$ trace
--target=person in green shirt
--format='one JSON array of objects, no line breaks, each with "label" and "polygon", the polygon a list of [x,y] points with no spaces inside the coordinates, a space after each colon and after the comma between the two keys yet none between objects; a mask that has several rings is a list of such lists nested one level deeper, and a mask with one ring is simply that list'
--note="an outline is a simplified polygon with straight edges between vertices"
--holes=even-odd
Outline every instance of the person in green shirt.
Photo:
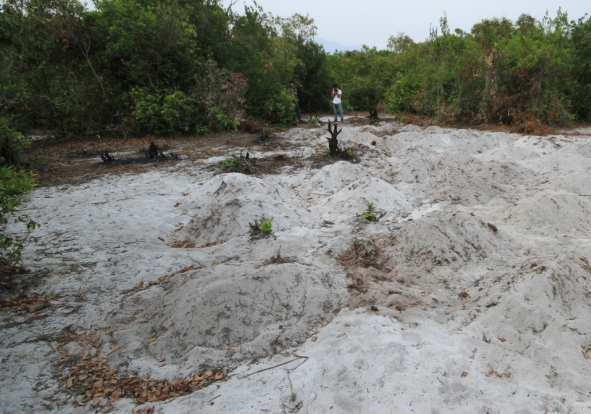
[{"label": "person in green shirt", "polygon": [[290,80],[289,82],[289,86],[288,88],[291,93],[293,97],[294,107],[294,111],[295,115],[293,125],[297,125],[296,118],[299,123],[303,123],[304,121],[302,120],[298,97],[298,92],[296,87],[294,81]]}]

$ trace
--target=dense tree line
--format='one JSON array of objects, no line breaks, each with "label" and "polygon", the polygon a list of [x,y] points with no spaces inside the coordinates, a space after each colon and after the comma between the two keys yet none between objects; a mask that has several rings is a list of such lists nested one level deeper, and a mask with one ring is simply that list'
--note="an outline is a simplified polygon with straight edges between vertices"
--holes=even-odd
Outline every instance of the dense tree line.
[{"label": "dense tree line", "polygon": [[[240,119],[249,116],[276,123],[288,123],[293,117],[293,105],[285,84],[292,79],[298,84],[301,109],[311,113],[330,110],[329,86],[336,81],[344,91],[345,109],[366,109],[379,104],[389,111],[422,114],[451,122],[525,124],[534,121],[553,125],[574,119],[591,120],[591,19],[587,17],[571,22],[563,12],[539,21],[525,14],[515,22],[505,19],[485,20],[475,25],[469,33],[449,29],[445,16],[424,42],[417,43],[403,34],[391,37],[387,51],[364,47],[361,51],[328,54],[314,41],[315,25],[308,16],[296,15],[285,19],[266,13],[255,4],[237,12],[215,0],[95,0],[93,9],[88,9],[77,0],[4,0],[0,16],[0,131],[44,130],[59,135],[110,133],[122,135],[145,133],[172,134],[236,128]],[[1,148],[10,148],[14,133],[3,134]]]},{"label": "dense tree line", "polygon": [[323,74],[326,56],[321,46],[313,42],[315,28],[311,19],[300,15],[284,18],[275,17],[256,7],[246,7],[240,14],[223,7],[219,0],[98,0],[91,11],[76,0],[9,0],[4,2],[0,19],[0,117],[20,131],[36,129],[81,136],[88,133],[113,132],[123,135],[146,132],[166,134],[235,128],[245,113],[273,122],[286,122],[292,119],[293,103],[286,87],[289,80],[294,79],[300,88],[301,105],[308,110],[319,110],[318,89],[330,82]]},{"label": "dense tree line", "polygon": [[388,51],[380,51],[364,47],[361,51],[337,53],[328,57],[327,63],[330,76],[341,78],[346,108],[365,109],[367,102],[377,102],[390,111],[420,114],[438,118],[443,121],[466,124],[489,123],[502,123],[526,127],[533,123],[560,124],[573,119],[591,120],[591,19],[587,16],[576,21],[569,21],[566,15],[559,10],[555,18],[547,17],[539,21],[528,15],[521,15],[515,23],[505,18],[485,20],[473,26],[470,34],[460,30],[450,31],[446,16],[441,19],[439,28],[432,28],[428,39],[421,43],[416,43],[402,33],[389,39]]}]

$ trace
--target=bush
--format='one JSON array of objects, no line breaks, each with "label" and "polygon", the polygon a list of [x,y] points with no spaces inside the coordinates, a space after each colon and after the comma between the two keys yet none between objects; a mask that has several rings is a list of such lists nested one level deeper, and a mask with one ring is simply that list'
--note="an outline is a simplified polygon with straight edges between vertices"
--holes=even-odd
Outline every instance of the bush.
[{"label": "bush", "polygon": [[243,118],[244,114],[244,109],[243,105],[245,100],[244,96],[247,86],[247,81],[241,74],[228,71],[217,67],[215,62],[209,60],[202,65],[202,73],[195,76],[195,91],[192,96],[193,100],[199,104],[199,109],[196,114],[196,118],[199,124],[205,126],[213,131],[218,130],[235,130],[240,124],[239,119]]},{"label": "bush", "polygon": [[[37,241],[31,235],[31,231],[35,229],[36,223],[26,215],[16,215],[18,212],[17,207],[24,200],[24,196],[29,193],[34,189],[35,185],[33,180],[34,174],[30,172],[20,171],[11,166],[4,166],[0,168],[0,259],[4,264],[8,264],[12,266],[20,262],[22,249],[26,243]],[[24,224],[26,228],[25,233],[17,238],[10,237],[5,234],[6,227],[11,217],[15,217],[15,222],[19,222]]]},{"label": "bush", "polygon": [[290,126],[295,117],[293,97],[287,89],[280,89],[274,97],[269,99],[265,104],[265,118],[271,122]]},{"label": "bush", "polygon": [[17,165],[24,162],[24,158],[25,150],[30,147],[30,142],[22,140],[20,133],[11,127],[9,119],[5,117],[0,117],[0,165]]},{"label": "bush", "polygon": [[366,202],[366,211],[361,214],[361,218],[363,218],[369,221],[377,221],[377,218],[375,213],[374,212],[374,203],[370,202]]},{"label": "bush", "polygon": [[272,217],[265,219],[263,218],[261,221],[260,230],[262,234],[267,235],[272,233],[272,227],[273,217]]}]

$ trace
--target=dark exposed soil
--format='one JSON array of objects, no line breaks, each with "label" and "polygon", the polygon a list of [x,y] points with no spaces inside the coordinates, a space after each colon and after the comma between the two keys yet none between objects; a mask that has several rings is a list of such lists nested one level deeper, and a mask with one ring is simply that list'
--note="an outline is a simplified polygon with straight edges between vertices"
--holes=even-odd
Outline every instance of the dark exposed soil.
[{"label": "dark exposed soil", "polygon": [[[39,187],[79,184],[109,174],[116,175],[145,172],[152,169],[174,167],[180,160],[197,161],[217,156],[238,154],[240,150],[248,151],[287,150],[293,146],[283,141],[272,133],[268,139],[260,139],[259,135],[240,132],[224,132],[212,134],[172,138],[149,136],[125,139],[114,137],[110,138],[96,137],[81,140],[77,139],[63,140],[50,139],[33,141],[31,154],[39,161],[32,166]],[[298,164],[288,157],[263,158],[257,161],[261,168],[261,172],[272,173],[284,166]],[[151,142],[157,142],[167,158],[150,159],[140,150],[149,146]],[[100,157],[105,151],[114,156],[115,161],[106,163]]]},{"label": "dark exposed soil", "polygon": [[[176,168],[180,160],[197,162],[215,156],[239,156],[240,152],[287,151],[294,148],[294,145],[284,141],[271,131],[267,138],[261,138],[260,134],[235,131],[177,137],[147,136],[130,138],[97,136],[80,139],[45,139],[33,141],[30,153],[37,161],[31,166],[39,187],[80,184],[107,175],[133,174],[161,168]],[[323,154],[319,154],[311,158],[303,159],[280,154],[272,157],[259,158],[256,162],[257,169],[256,174],[279,174],[285,167],[300,168],[306,164],[316,169],[343,159]],[[429,118],[410,115],[397,118],[389,114],[381,113],[378,122],[398,120],[404,123],[412,123],[424,126],[431,125],[448,126]],[[367,112],[349,112],[347,116],[354,116],[339,124],[346,126],[372,125]],[[151,142],[156,142],[167,158],[148,159],[140,149],[149,147]],[[367,148],[360,146],[351,149],[355,155],[347,161],[356,163],[367,154]],[[100,157],[105,151],[114,156],[115,162],[105,163]],[[508,130],[503,126],[486,125],[487,130]],[[580,127],[578,123],[571,127]]]}]

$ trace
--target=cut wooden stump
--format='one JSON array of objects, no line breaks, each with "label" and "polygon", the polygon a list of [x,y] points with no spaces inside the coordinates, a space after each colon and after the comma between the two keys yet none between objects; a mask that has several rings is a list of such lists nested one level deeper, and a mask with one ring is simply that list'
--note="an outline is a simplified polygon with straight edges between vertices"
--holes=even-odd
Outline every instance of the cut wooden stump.
[{"label": "cut wooden stump", "polygon": [[[334,126],[329,120],[328,125],[328,131],[331,135],[331,138],[327,138],[329,147],[329,152],[331,156],[336,156],[341,153],[341,149],[339,148],[337,136],[342,132],[342,129],[337,131],[338,126],[335,122]],[[330,129],[332,125],[332,130]]]},{"label": "cut wooden stump", "polygon": [[103,152],[105,153],[101,154],[101,159],[102,159],[104,163],[112,163],[115,161],[115,157],[107,152],[109,151],[105,151]]}]

